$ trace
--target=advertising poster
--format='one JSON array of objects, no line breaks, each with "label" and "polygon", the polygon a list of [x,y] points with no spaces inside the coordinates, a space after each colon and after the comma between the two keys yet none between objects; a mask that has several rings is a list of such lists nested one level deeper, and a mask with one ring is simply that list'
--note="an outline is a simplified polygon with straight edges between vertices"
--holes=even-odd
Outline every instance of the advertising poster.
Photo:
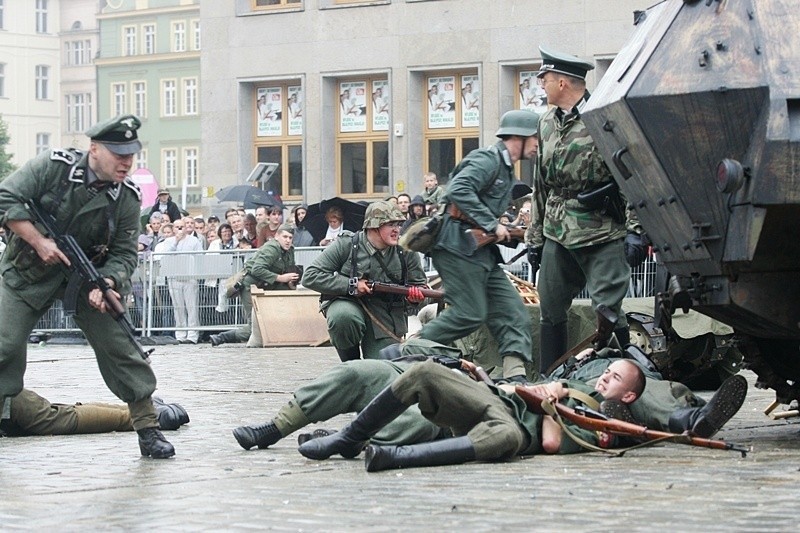
[{"label": "advertising poster", "polygon": [[389,128],[389,87],[388,80],[373,80],[372,85],[372,131],[387,131]]},{"label": "advertising poster", "polygon": [[455,76],[443,76],[441,77],[432,77],[428,78],[428,127],[432,129],[437,128],[451,128],[456,126],[455,115]]},{"label": "advertising poster", "polygon": [[339,83],[340,101],[340,132],[366,132],[367,121],[366,107],[367,103],[366,94],[366,81],[352,81]]},{"label": "advertising poster", "polygon": [[479,77],[476,75],[462,76],[461,81],[461,115],[462,127],[478,127],[480,124],[480,109],[479,104],[480,98],[479,91],[480,93]]},{"label": "advertising poster", "polygon": [[257,88],[257,136],[282,136],[282,96],[280,87]]},{"label": "advertising poster", "polygon": [[543,89],[537,85],[536,71],[521,71],[519,74],[519,109],[526,109],[540,113],[547,111],[547,98]]},{"label": "advertising poster", "polygon": [[303,135],[302,101],[302,88],[299,86],[291,86],[287,88],[288,108],[288,135]]}]

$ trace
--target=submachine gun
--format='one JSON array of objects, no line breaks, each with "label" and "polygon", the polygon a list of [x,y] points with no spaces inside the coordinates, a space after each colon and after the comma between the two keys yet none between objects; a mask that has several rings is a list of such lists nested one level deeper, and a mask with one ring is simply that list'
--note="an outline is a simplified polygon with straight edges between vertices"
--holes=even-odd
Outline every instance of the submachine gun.
[{"label": "submachine gun", "polygon": [[121,301],[79,245],[72,235],[59,233],[56,228],[56,220],[54,216],[43,209],[36,202],[30,201],[26,206],[45,230],[49,237],[55,241],[59,249],[68,257],[70,264],[68,268],[70,275],[63,301],[65,316],[74,316],[77,308],[77,298],[81,288],[85,284],[93,285],[100,289],[110,314],[121,328],[132,345],[146,362],[150,362],[149,356],[154,350],[145,351],[135,338],[134,327]]}]

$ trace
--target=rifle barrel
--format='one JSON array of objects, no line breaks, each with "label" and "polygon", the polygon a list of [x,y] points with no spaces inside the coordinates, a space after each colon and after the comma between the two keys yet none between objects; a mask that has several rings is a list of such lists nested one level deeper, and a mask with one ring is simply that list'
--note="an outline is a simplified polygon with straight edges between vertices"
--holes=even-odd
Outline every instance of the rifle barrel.
[{"label": "rifle barrel", "polygon": [[[374,292],[381,293],[397,294],[408,296],[409,287],[395,284],[374,281],[369,284]],[[444,291],[419,287],[424,297],[435,299],[444,299]]]}]

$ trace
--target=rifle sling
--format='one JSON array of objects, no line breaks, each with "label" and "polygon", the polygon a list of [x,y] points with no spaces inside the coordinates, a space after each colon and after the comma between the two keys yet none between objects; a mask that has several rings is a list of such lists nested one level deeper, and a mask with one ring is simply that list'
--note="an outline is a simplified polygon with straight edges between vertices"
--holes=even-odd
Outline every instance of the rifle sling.
[{"label": "rifle sling", "polygon": [[376,325],[385,333],[397,343],[401,343],[404,341],[397,336],[390,330],[372,313],[361,299],[356,298],[356,300],[375,325]]},{"label": "rifle sling", "polygon": [[598,411],[600,408],[599,402],[589,395],[581,391],[572,388],[568,388],[568,395],[569,397],[579,401],[594,411]]}]

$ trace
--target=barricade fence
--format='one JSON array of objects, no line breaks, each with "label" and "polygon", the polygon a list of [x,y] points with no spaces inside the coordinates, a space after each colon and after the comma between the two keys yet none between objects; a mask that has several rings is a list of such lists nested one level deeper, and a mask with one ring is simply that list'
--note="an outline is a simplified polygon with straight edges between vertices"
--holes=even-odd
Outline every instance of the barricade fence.
[{"label": "barricade fence", "polygon": [[[229,299],[224,296],[224,281],[242,268],[246,260],[254,254],[257,250],[222,250],[218,251],[180,252],[140,255],[138,266],[132,278],[132,290],[125,300],[131,320],[138,333],[145,336],[168,335],[175,331],[186,331],[215,332],[239,327],[247,322],[239,298]],[[176,328],[173,301],[173,291],[181,282],[196,289],[196,295],[199,325]],[[72,319],[65,314],[61,301],[56,301],[36,325],[34,332],[61,333],[76,333],[80,331]],[[643,265],[633,271],[627,296],[649,296],[654,294],[656,262],[650,257]],[[520,278],[533,282],[530,278],[531,270],[525,253],[519,259],[502,267]],[[295,248],[295,260],[298,265],[309,266],[324,248],[319,247]],[[501,254],[506,262],[524,249],[521,244],[517,249],[500,246]],[[422,260],[424,269],[431,280],[437,274],[429,257],[424,256]],[[584,291],[577,297],[586,299],[589,295]]]}]

